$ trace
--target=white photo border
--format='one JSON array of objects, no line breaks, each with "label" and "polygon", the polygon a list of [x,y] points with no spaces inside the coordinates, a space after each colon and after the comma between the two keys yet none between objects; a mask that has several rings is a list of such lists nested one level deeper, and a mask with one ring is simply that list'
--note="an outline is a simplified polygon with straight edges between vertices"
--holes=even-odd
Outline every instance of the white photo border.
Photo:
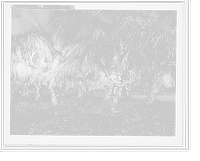
[{"label": "white photo border", "polygon": [[176,135],[168,137],[164,136],[148,137],[150,136],[32,136],[14,135],[10,135],[10,78],[10,72],[11,56],[5,53],[11,53],[11,15],[12,5],[16,4],[29,5],[33,4],[36,5],[41,5],[40,2],[21,2],[11,3],[7,2],[3,3],[2,7],[2,19],[3,23],[2,30],[2,38],[3,36],[2,45],[2,89],[2,101],[3,105],[2,114],[2,148],[37,148],[62,148],[105,148],[103,149],[112,148],[124,148],[122,149],[131,148],[137,149],[148,148],[185,148],[187,143],[186,138],[187,132],[186,134],[185,122],[189,120],[185,114],[186,109],[185,98],[185,87],[183,83],[185,82],[184,74],[185,70],[185,62],[186,56],[188,51],[185,50],[185,34],[184,21],[185,17],[184,12],[185,6],[184,2],[180,3],[149,2],[148,4],[137,2],[130,2],[124,3],[114,2],[110,3],[100,2],[91,2],[93,3],[83,2],[79,3],[77,2],[73,3],[67,2],[60,3],[56,2],[47,2],[41,4],[45,5],[56,5],[54,4],[63,5],[74,5],[75,9],[113,9],[119,10],[123,9],[127,10],[131,9],[144,10],[177,10],[177,41],[176,84]]}]

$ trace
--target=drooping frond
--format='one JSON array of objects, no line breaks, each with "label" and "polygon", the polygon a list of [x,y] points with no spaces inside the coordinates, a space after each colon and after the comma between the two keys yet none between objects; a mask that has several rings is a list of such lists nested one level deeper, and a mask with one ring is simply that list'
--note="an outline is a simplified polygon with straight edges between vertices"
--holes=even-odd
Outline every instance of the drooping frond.
[{"label": "drooping frond", "polygon": [[145,26],[150,23],[150,21],[149,16],[139,13],[141,12],[135,11],[128,11],[130,10],[122,12],[121,12],[116,19],[114,23],[116,27],[118,32],[123,33],[130,32],[128,31],[132,32],[136,33],[136,34],[140,32],[143,28]]},{"label": "drooping frond", "polygon": [[160,23],[162,27],[162,29],[165,34],[170,31],[170,30],[175,28],[176,24],[176,11],[159,11],[157,12]]},{"label": "drooping frond", "polygon": [[59,39],[62,45],[67,46],[70,42],[74,42],[75,41],[77,32],[82,28],[84,22],[87,17],[85,15],[87,14],[85,14],[80,11],[68,10],[60,11],[56,12],[56,14],[52,15],[52,19],[55,19],[55,21],[50,22],[51,26],[50,24],[51,28],[50,33],[56,37],[56,39]]},{"label": "drooping frond", "polygon": [[90,42],[92,42],[94,40],[102,39],[106,39],[108,37],[104,30],[98,25],[94,25],[90,36]]},{"label": "drooping frond", "polygon": [[162,18],[156,26],[156,24],[152,25],[152,28],[151,33],[147,34],[149,35],[145,42],[143,49],[144,56],[147,63],[147,59],[149,63],[147,66],[152,68],[153,70],[158,69],[162,70],[164,73],[164,69],[168,68],[168,66],[170,63],[171,62],[175,62],[176,60],[175,54],[174,54],[176,50],[174,47],[176,43],[176,36],[174,33],[176,32],[174,32],[176,28],[171,24],[170,20],[166,20],[168,19],[168,16],[162,16]]},{"label": "drooping frond", "polygon": [[58,68],[57,73],[55,76],[55,80],[58,80],[60,76],[60,78],[61,78],[68,74],[71,75],[78,75],[80,72],[80,60],[82,56],[83,52],[83,51],[88,43],[86,40],[80,40],[69,44],[69,45],[64,48],[63,49],[63,53],[64,61],[60,67]]},{"label": "drooping frond", "polygon": [[64,58],[69,60],[73,59],[73,58],[78,56],[78,57],[82,55],[83,51],[88,43],[88,41],[86,37],[85,39],[81,39],[68,44],[67,46],[63,47],[62,51],[63,55]]},{"label": "drooping frond", "polygon": [[43,35],[39,33],[31,32],[32,31],[28,32],[24,33],[26,34],[19,35],[15,37],[13,37],[12,50],[12,55],[17,55],[18,61],[23,61],[27,63],[27,67],[28,66],[34,70],[42,70],[42,72],[49,62],[50,63],[52,60],[52,53],[53,51],[45,35]]},{"label": "drooping frond", "polygon": [[[66,46],[70,43],[74,42],[75,40],[77,41],[84,38],[85,37],[91,33],[95,28],[91,22],[90,19],[90,14],[87,13],[89,12],[76,10],[77,11],[72,10],[68,10],[66,11],[62,11],[62,12],[58,19],[54,21],[55,26],[53,32],[56,38],[60,40],[63,45]],[[59,11],[58,13],[60,13]]]},{"label": "drooping frond", "polygon": [[138,55],[132,50],[131,49],[124,51],[118,58],[118,63],[117,65],[118,69],[124,78],[124,79],[129,80],[133,83],[134,82],[139,70],[141,67],[140,60]]},{"label": "drooping frond", "polygon": [[81,61],[81,65],[85,63],[90,63],[92,66],[92,64],[99,65],[101,64],[102,65],[106,68],[108,69],[111,61],[114,56],[114,49],[112,41],[108,38],[100,38],[98,39],[93,41],[89,44],[86,47],[83,52],[82,58]]},{"label": "drooping frond", "polygon": [[140,63],[138,55],[132,50],[130,49],[125,51],[119,56],[118,60],[119,64],[119,67],[123,70],[127,70],[138,69],[140,67]]},{"label": "drooping frond", "polygon": [[[57,50],[61,49],[70,43],[81,39],[85,37],[90,37],[90,42],[96,39],[103,38],[107,37],[110,33],[112,31],[111,26],[110,24],[106,22],[104,18],[98,16],[98,13],[102,11],[94,10],[69,10],[67,11],[60,11],[57,13],[55,12],[52,16],[52,23],[55,28],[53,32],[50,40],[53,42]],[[109,32],[106,33],[105,30]]]}]

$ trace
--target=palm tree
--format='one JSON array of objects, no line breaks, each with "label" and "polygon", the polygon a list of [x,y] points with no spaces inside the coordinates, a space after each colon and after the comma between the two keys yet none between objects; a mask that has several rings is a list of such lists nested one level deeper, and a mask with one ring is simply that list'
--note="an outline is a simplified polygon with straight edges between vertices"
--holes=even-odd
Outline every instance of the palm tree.
[{"label": "palm tree", "polygon": [[[56,68],[54,61],[58,60],[54,58],[57,56],[62,56],[62,53],[54,48],[51,40],[48,36],[48,32],[45,29],[45,23],[42,23],[35,11],[36,10],[32,10],[32,6],[18,6],[13,6],[12,13],[12,47],[11,53],[12,67],[11,74],[13,79],[12,84],[17,81],[19,85],[20,84],[25,87],[25,94],[26,94],[28,85],[32,84],[36,87],[37,99],[39,96],[39,91],[41,83],[47,84],[50,78],[51,72],[48,72],[54,64],[54,68]],[[43,18],[48,18],[49,13],[45,11],[41,10],[43,12],[47,15]]]},{"label": "palm tree", "polygon": [[[134,25],[134,32],[129,31],[133,28],[131,26],[127,28],[124,32],[132,33],[129,40],[133,43],[128,43],[133,45],[129,45],[127,52],[129,52],[128,55],[129,64],[134,64],[134,69],[137,69],[137,72],[142,71],[141,83],[142,83],[144,88],[150,88],[149,89],[149,97],[151,98],[159,92],[159,89],[155,94],[155,88],[157,88],[161,82],[154,80],[158,77],[162,77],[166,71],[170,63],[171,62],[175,62],[175,49],[174,47],[176,43],[176,37],[175,33],[176,25],[176,12],[166,11],[160,11],[154,12],[150,11],[146,11],[142,13],[143,17],[141,18],[136,17],[136,21],[140,23],[135,25],[132,22],[131,25]],[[129,54],[132,52],[138,54]],[[147,84],[147,87],[144,86],[144,84]],[[155,84],[150,83],[154,82]],[[138,40],[135,39],[138,38]]]},{"label": "palm tree", "polygon": [[[172,11],[109,11],[101,10],[89,11],[85,10],[81,11],[65,11],[65,15],[63,12],[62,23],[56,22],[57,26],[54,31],[56,36],[60,41],[63,47],[68,46],[69,42],[74,44],[78,44],[79,46],[73,55],[78,55],[78,57],[74,59],[80,68],[85,63],[92,64],[96,64],[100,70],[105,72],[108,77],[109,71],[116,70],[122,77],[128,70],[132,70],[138,73],[142,70],[142,76],[141,83],[149,82],[153,75],[157,74],[165,68],[161,63],[168,64],[170,61],[175,63],[176,25],[176,12]],[[66,65],[60,72],[67,69]],[[150,82],[148,86],[152,86]],[[160,69],[159,72],[155,69]]]},{"label": "palm tree", "polygon": [[51,63],[52,59],[52,53],[51,55],[52,50],[45,36],[39,33],[30,31],[16,36],[12,37],[13,42],[12,46],[11,67],[11,73],[16,81],[24,82],[27,89],[27,86],[31,84],[35,84],[36,88],[36,99],[39,99],[40,97],[39,89],[41,88],[40,85],[43,78],[43,74],[47,72],[49,64]]},{"label": "palm tree", "polygon": [[[136,84],[134,81],[141,75],[139,82],[144,90],[147,86],[149,89],[148,95],[156,95],[152,87],[156,87],[155,81],[153,79],[158,76],[161,77],[165,74],[169,67],[170,62],[172,65],[175,61],[176,41],[176,11],[158,11],[104,10],[53,10],[48,14],[49,18],[45,25],[41,25],[40,21],[34,13],[33,15],[35,22],[31,25],[32,29],[31,32],[39,36],[45,43],[51,54],[51,58],[49,62],[51,67],[55,64],[54,69],[56,70],[51,70],[51,75],[50,86],[55,101],[54,87],[55,87],[59,84],[61,79],[66,78],[73,77],[73,81],[76,81],[86,86],[90,74],[93,78],[98,77],[98,72],[103,72],[106,78],[105,81],[111,81],[112,91],[113,95],[114,86],[120,86],[118,92],[121,93],[121,86],[125,86],[130,89],[127,84],[135,88]],[[110,79],[115,74],[116,80]],[[106,86],[104,91],[108,91]],[[26,34],[31,35],[27,31]],[[175,71],[174,69],[169,71]]]},{"label": "palm tree", "polygon": [[[55,18],[55,23],[53,20],[51,25],[55,27],[52,28],[52,33],[54,33],[53,38],[58,41],[60,47],[64,52],[64,59],[63,63],[60,67],[53,80],[59,79],[59,77],[67,74],[72,75],[77,75],[77,73],[81,73],[82,77],[86,78],[93,70],[93,76],[97,71],[98,69],[105,72],[106,74],[105,65],[102,60],[109,60],[104,58],[106,56],[99,52],[103,51],[105,53],[104,49],[99,47],[99,43],[102,42],[108,46],[104,31],[100,28],[92,21],[91,16],[88,11],[81,13],[83,12],[65,11],[59,11],[63,14],[58,13],[56,14],[65,16],[61,17],[62,21]],[[85,21],[81,21],[83,18]],[[73,28],[75,30],[69,30]]]}]

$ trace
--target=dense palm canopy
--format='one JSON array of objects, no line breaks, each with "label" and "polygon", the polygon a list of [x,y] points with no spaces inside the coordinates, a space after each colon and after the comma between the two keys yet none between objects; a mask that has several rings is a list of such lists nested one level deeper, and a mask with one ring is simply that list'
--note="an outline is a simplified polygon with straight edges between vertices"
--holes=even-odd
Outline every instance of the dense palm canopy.
[{"label": "dense palm canopy", "polygon": [[[156,95],[163,86],[166,89],[171,88],[175,90],[175,86],[176,36],[176,11],[142,11],[120,10],[75,10],[71,9],[53,10],[44,10],[42,15],[45,19],[44,23],[38,16],[38,11],[31,9],[22,10],[14,8],[12,19],[13,24],[12,41],[12,67],[13,83],[24,84],[22,83],[35,84],[38,96],[42,84],[49,88],[52,95],[52,99],[56,104],[56,90],[61,89],[66,91],[71,88],[78,88],[81,95],[89,90],[100,89],[106,91],[106,98],[115,95],[115,99],[121,97],[124,88],[127,94],[133,93],[140,89],[143,95],[145,88],[148,96]],[[27,27],[20,28],[19,22],[23,22]],[[117,86],[117,90],[113,89]]]}]

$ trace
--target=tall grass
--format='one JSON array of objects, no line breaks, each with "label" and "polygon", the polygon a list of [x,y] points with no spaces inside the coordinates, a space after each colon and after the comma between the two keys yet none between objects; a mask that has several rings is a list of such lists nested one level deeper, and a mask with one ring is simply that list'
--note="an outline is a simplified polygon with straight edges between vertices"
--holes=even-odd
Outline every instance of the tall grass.
[{"label": "tall grass", "polygon": [[175,136],[175,107],[174,103],[156,101],[150,105],[145,105],[142,100],[122,100],[117,106],[118,112],[110,116],[109,102],[99,98],[89,98],[85,97],[81,98],[77,98],[72,96],[58,97],[59,103],[56,107],[51,103],[49,94],[43,96],[44,102],[36,102],[33,95],[29,98],[25,98],[16,95],[12,95],[11,108],[11,126],[10,131],[11,135],[130,135],[137,136],[141,135],[150,136]]}]

